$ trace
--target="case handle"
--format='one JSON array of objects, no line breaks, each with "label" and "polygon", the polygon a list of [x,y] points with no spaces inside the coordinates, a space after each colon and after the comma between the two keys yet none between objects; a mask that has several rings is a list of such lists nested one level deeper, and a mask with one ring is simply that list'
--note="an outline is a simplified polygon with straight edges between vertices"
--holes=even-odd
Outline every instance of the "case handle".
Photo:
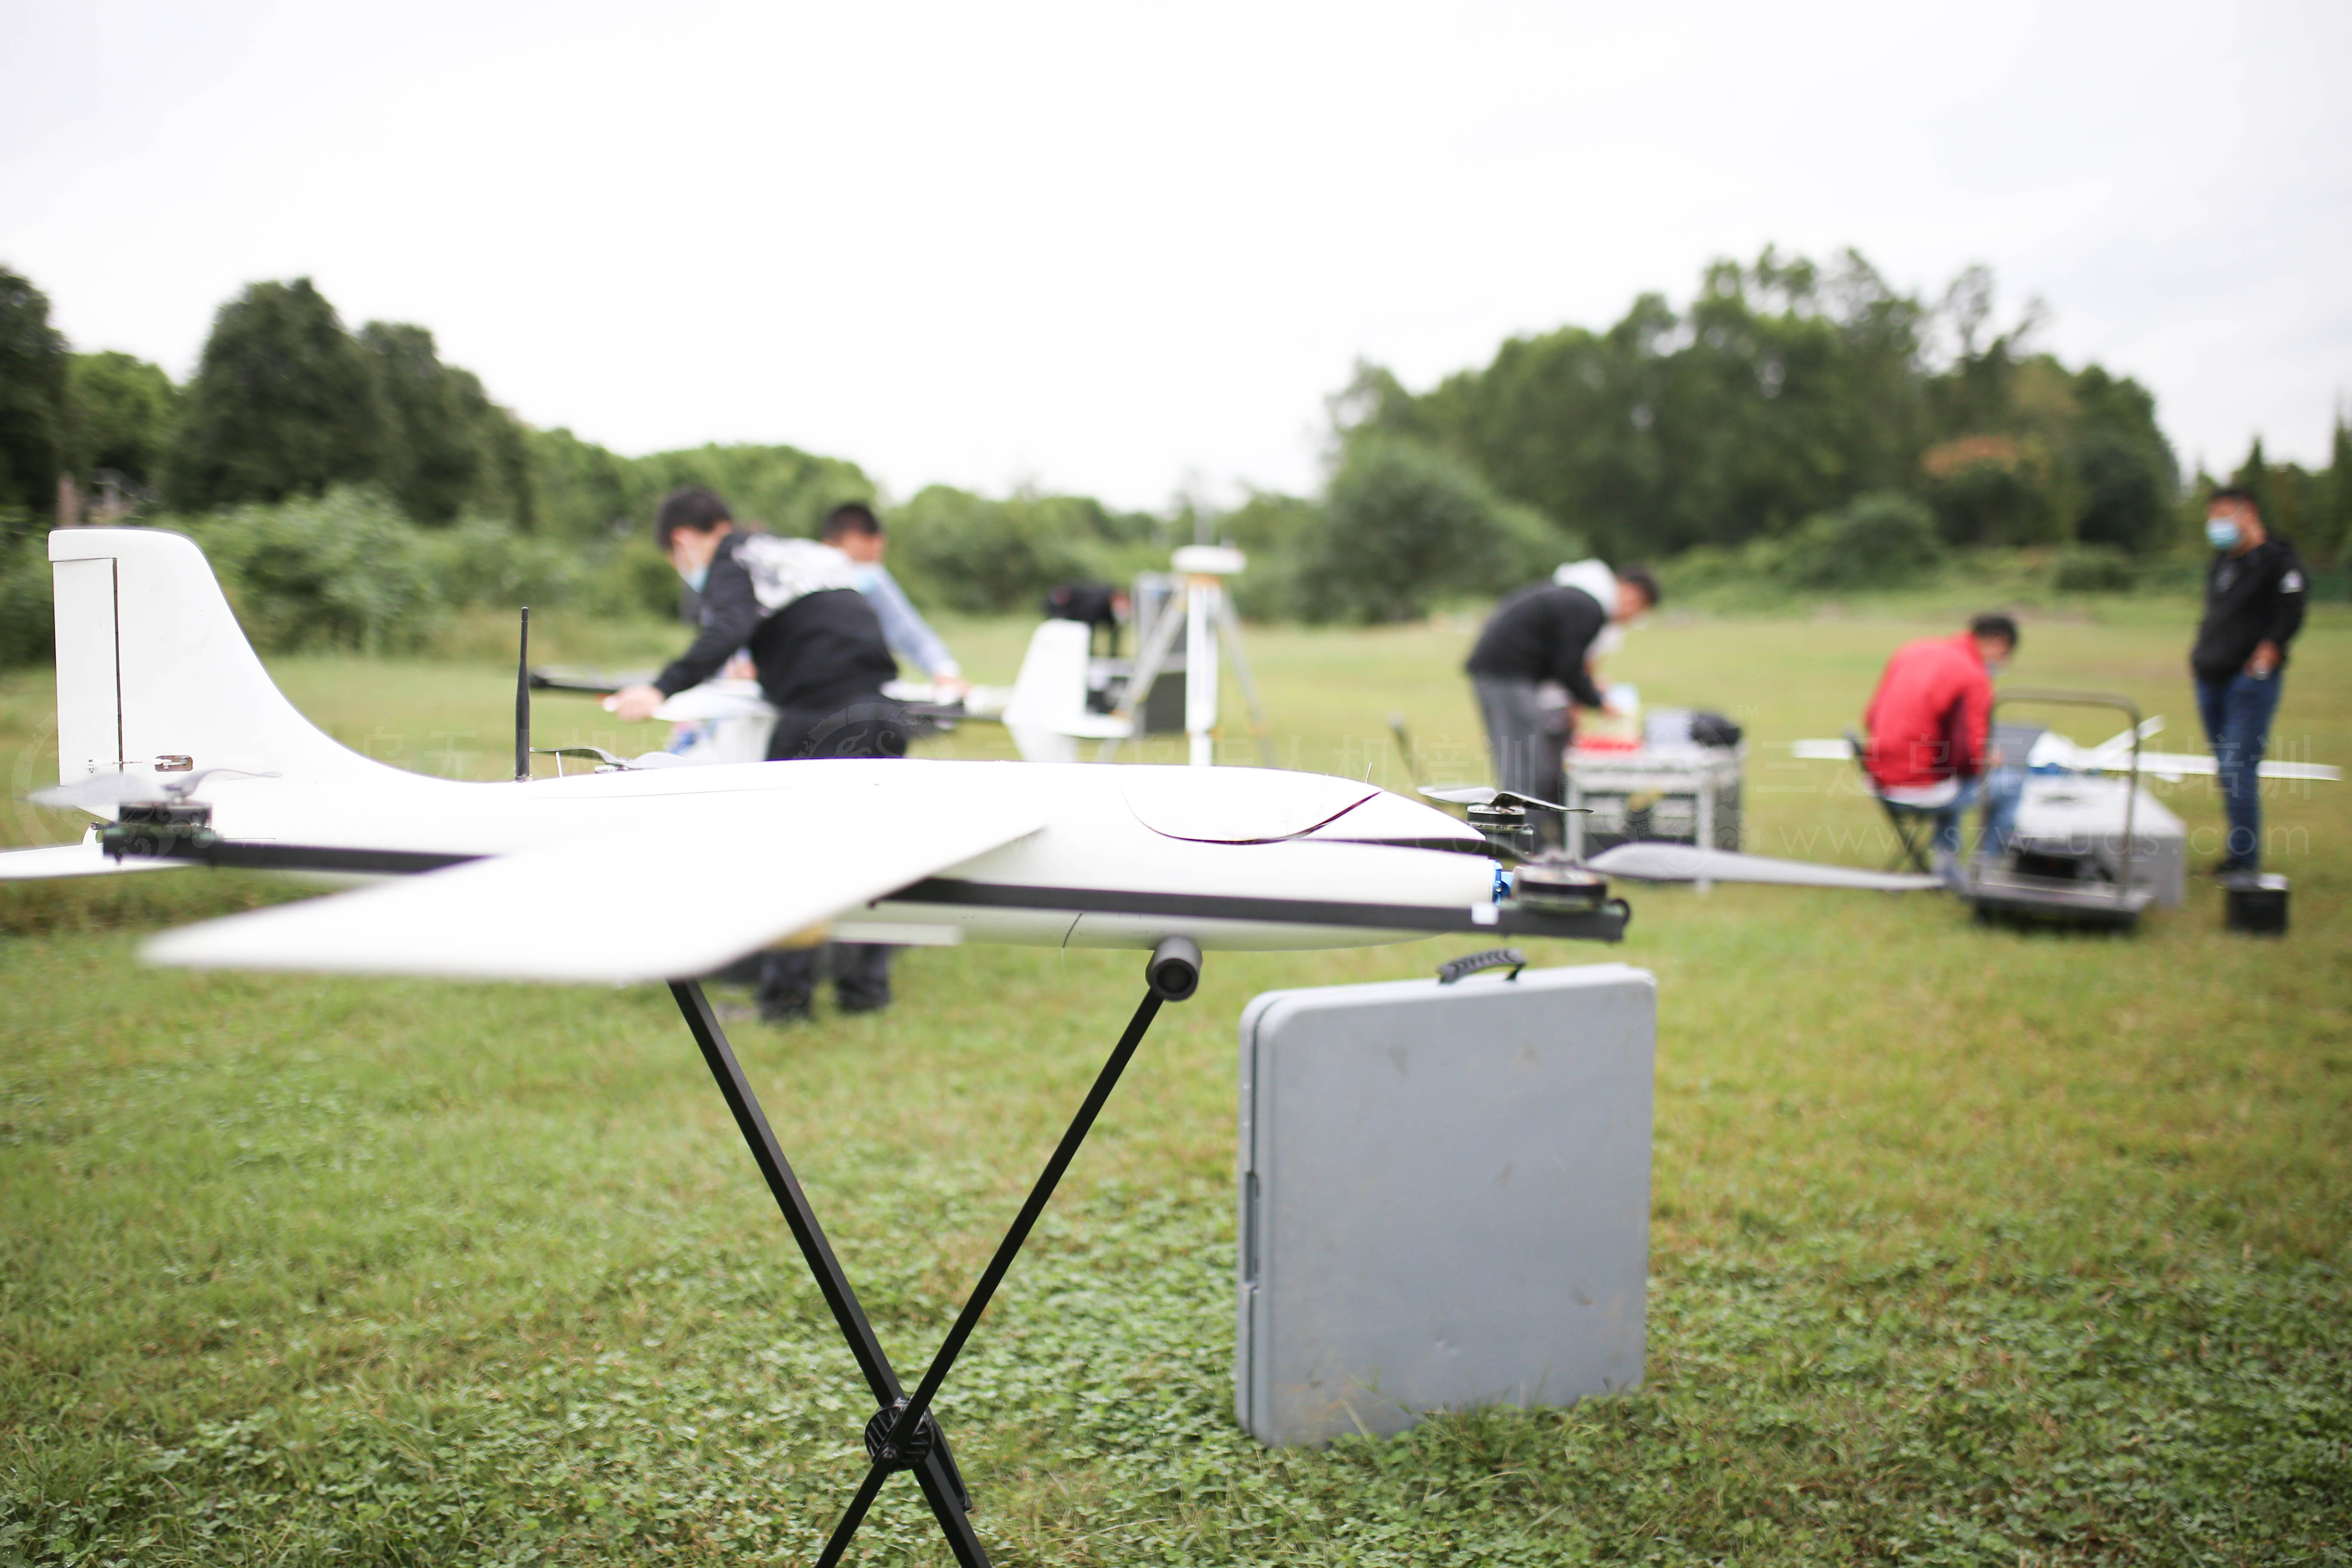
[{"label": "case handle", "polygon": [[1509,965],[1511,972],[1506,978],[1507,983],[1515,981],[1528,962],[1522,950],[1512,946],[1485,951],[1446,962],[1437,968],[1438,983],[1443,985],[1454,984],[1468,975],[1488,969]]}]

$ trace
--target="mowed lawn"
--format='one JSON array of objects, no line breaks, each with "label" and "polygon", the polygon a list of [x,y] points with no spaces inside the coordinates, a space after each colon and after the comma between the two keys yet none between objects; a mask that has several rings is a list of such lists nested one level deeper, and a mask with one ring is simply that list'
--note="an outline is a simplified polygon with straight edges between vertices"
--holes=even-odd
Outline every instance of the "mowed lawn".
[{"label": "mowed lawn", "polygon": [[[2294,932],[2282,942],[2226,934],[2210,885],[2126,937],[1982,928],[1946,899],[1767,889],[1641,889],[1624,947],[1539,946],[1539,964],[1623,958],[1659,976],[1660,1026],[1648,1383],[1635,1394],[1561,1411],[1450,1414],[1396,1440],[1269,1453],[1231,1416],[1234,1020],[1265,988],[1425,974],[1463,940],[1324,954],[1213,955],[1197,998],[1167,1010],[940,1402],[993,1552],[1006,1563],[2346,1563],[2352,1533],[2352,784],[2274,791],[2270,864],[2294,878]],[[189,871],[0,895],[0,1563],[804,1563],[857,1479],[864,1393],[666,993],[147,972],[135,960],[140,930],[286,894],[266,882]],[[900,1368],[919,1367],[1140,990],[1138,955],[971,947],[907,954],[893,1010],[787,1032],[739,1024],[736,1044]],[[1785,742],[1852,726],[1895,642],[1956,626],[1965,605],[1927,602],[1784,621],[1658,618],[1615,661],[1649,701],[1717,707],[1749,727],[1748,847],[1876,865],[1888,846],[1846,767],[1789,762]],[[1253,631],[1250,647],[1285,763],[1403,785],[1386,721],[1402,712],[1431,773],[1484,778],[1455,623],[1369,632]],[[296,702],[349,742],[406,766],[489,778],[509,754],[510,665],[290,658],[272,666]],[[2195,751],[2183,605],[2126,602],[2028,619],[2014,682],[2118,689],[2173,721],[2161,744]],[[2324,609],[2295,650],[2273,752],[2352,764],[2352,614]],[[47,672],[0,677],[0,742],[15,796],[54,777]],[[859,1562],[945,1562],[914,1489],[896,1481],[861,1539]],[[548,698],[541,737],[641,747],[580,699]],[[955,627],[969,668],[1009,680],[1026,627]],[[2194,783],[2159,788],[2214,855],[2219,803]],[[67,817],[18,806],[5,820],[15,843],[67,837]],[[997,755],[1003,740],[974,727],[939,750]]]}]

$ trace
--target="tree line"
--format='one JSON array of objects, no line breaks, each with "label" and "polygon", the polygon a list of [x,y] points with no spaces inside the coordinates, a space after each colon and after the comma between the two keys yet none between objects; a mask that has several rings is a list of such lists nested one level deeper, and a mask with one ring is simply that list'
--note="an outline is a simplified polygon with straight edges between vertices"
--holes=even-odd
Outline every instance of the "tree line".
[{"label": "tree line", "polygon": [[[1340,475],[1400,447],[1455,464],[1506,501],[1536,509],[1614,559],[1735,561],[1802,582],[1846,574],[1895,581],[1944,552],[2002,546],[2087,551],[2128,563],[2195,548],[2189,515],[2215,480],[2183,477],[2147,389],[2095,363],[2073,369],[2033,346],[2038,310],[2000,319],[1990,272],[1972,267],[1933,300],[1896,289],[1852,250],[1827,266],[1767,250],[1752,263],[1715,262],[1684,309],[1651,293],[1603,331],[1573,326],[1505,342],[1491,362],[1414,394],[1381,367],[1365,364],[1334,404]],[[2338,416],[2330,468],[2317,472],[2265,461],[2259,443],[2232,478],[2263,495],[2265,515],[2321,561],[2352,551],[2352,432]]]},{"label": "tree line", "polygon": [[[49,522],[135,520],[177,526],[203,541],[253,633],[268,647],[393,647],[428,638],[438,612],[524,598],[614,615],[674,614],[678,587],[647,531],[657,498],[681,484],[716,489],[751,527],[806,535],[843,500],[879,501],[878,486],[855,463],[781,445],[713,445],[630,458],[562,429],[535,430],[494,401],[473,372],[444,363],[427,328],[373,321],[352,331],[310,279],[255,283],[218,309],[195,373],[181,386],[160,367],[120,353],[76,353],[50,321],[48,300],[26,279],[0,268],[0,659],[40,658],[48,639],[47,574],[36,535]],[[1120,577],[1164,561],[1181,520],[1109,508],[1087,497],[1024,493],[998,499],[935,484],[891,508],[894,568],[933,604],[977,614],[1027,606],[1048,584],[1077,577]]]},{"label": "tree line", "polygon": [[[1933,571],[1953,552],[2021,547],[2063,555],[2078,586],[2124,586],[2141,563],[2194,552],[2193,510],[2214,479],[2182,475],[2147,389],[2095,363],[2071,368],[2035,346],[2036,311],[2000,315],[1989,272],[1971,268],[1934,298],[1897,289],[1851,250],[1826,266],[1767,250],[1752,263],[1715,262],[1685,306],[1649,293],[1606,329],[1570,326],[1504,342],[1490,362],[1415,392],[1371,363],[1331,399],[1330,470],[1320,496],[1257,495],[1213,521],[1255,558],[1238,590],[1251,614],[1322,620],[1406,619],[1450,598],[1504,591],[1578,553],[1659,562],[1689,583],[1745,579],[1804,591],[1895,585]],[[198,520],[234,554],[227,518],[279,551],[328,537],[321,517],[464,539],[417,547],[418,580],[452,603],[470,562],[490,586],[580,594],[617,614],[666,609],[675,590],[643,535],[655,500],[678,483],[709,484],[757,526],[807,534],[829,507],[877,491],[856,464],[780,445],[715,446],[628,458],[562,429],[535,430],[494,400],[475,374],[443,362],[426,327],[370,321],[352,331],[309,279],[254,283],[218,310],[196,370],[184,385],[130,354],[72,352],[30,280],[0,268],[0,531],[22,540],[59,513]],[[942,606],[978,612],[1024,607],[1045,585],[1075,576],[1125,577],[1192,533],[1190,512],[1123,512],[1086,497],[1024,493],[996,500],[934,485],[893,508],[894,568]],[[2320,563],[2352,555],[2352,433],[2339,416],[2326,469],[2268,463],[2259,443],[2230,479],[2257,491],[2267,517]],[[285,624],[344,626],[306,612]]]}]

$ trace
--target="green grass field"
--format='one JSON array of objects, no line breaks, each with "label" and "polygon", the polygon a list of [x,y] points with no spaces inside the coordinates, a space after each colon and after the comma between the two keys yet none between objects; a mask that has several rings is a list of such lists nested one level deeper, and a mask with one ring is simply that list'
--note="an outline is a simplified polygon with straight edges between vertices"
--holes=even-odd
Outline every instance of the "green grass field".
[{"label": "green grass field", "polygon": [[[2121,938],[1980,928],[1947,900],[1764,889],[1639,889],[1624,948],[1542,947],[1544,964],[1622,957],[1658,974],[1660,1026],[1648,1383],[1634,1394],[1559,1411],[1477,1410],[1318,1452],[1261,1450],[1230,1415],[1234,1020],[1261,989],[1426,973],[1461,941],[1327,954],[1213,956],[1199,997],[1165,1014],[941,1401],[992,1548],[1007,1563],[2347,1563],[2352,1545],[2352,784],[2280,791],[2269,860],[2294,879],[2294,932],[2283,943],[2226,935],[2210,887]],[[146,972],[134,960],[140,930],[288,894],[269,883],[181,872],[0,891],[0,1563],[803,1563],[858,1477],[856,1376],[666,994]],[[738,1047],[900,1367],[920,1365],[1139,992],[1136,955],[971,948],[907,954],[893,1011],[789,1032],[737,1025]],[[1613,670],[1654,701],[1706,704],[1749,726],[1749,848],[1875,865],[1888,847],[1847,768],[1787,762],[1784,741],[1852,725],[1892,644],[1952,625],[1962,606],[1924,600],[1813,619],[1670,619],[1635,634]],[[1402,711],[1435,773],[1483,777],[1475,717],[1458,675],[1465,625],[1351,633],[1266,629],[1250,645],[1286,763],[1402,784],[1385,720]],[[487,778],[507,751],[511,674],[478,662],[276,661],[288,693],[348,742],[410,767]],[[2015,681],[2121,689],[2174,721],[2165,742],[2193,751],[2182,605],[2122,603],[2029,621]],[[2324,611],[2295,650],[2273,752],[2352,763],[2352,614]],[[54,777],[47,674],[0,678],[0,735],[15,796]],[[895,1483],[856,1560],[945,1562],[912,1486]],[[968,668],[1009,679],[1025,626],[954,627]],[[572,632],[573,658],[653,654],[669,633]],[[594,709],[546,698],[541,739],[596,739]],[[2163,790],[2213,854],[2219,803],[2195,784]],[[65,816],[18,806],[6,831],[19,844],[69,837]]]}]

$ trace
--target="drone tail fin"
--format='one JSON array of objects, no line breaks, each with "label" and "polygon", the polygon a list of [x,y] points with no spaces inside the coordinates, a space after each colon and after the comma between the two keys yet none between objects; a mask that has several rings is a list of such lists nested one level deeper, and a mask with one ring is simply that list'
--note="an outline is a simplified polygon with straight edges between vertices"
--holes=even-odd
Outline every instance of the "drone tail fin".
[{"label": "drone tail fin", "polygon": [[244,635],[202,551],[186,537],[151,528],[89,528],[58,530],[49,536],[56,611],[58,719],[60,783],[70,784],[95,773],[224,766],[329,783],[383,771],[380,765],[345,748],[305,719],[275,686]]}]

